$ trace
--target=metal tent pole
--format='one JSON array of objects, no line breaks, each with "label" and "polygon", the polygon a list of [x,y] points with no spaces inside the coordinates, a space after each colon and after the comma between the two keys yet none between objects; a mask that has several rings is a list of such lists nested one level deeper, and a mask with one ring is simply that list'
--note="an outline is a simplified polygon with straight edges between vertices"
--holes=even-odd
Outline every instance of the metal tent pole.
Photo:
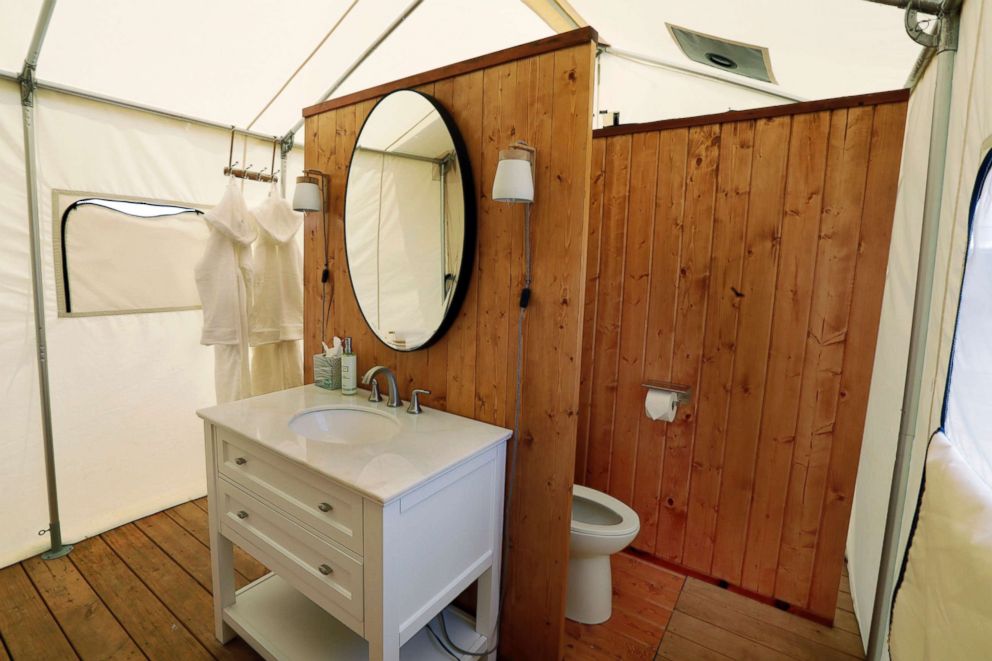
[{"label": "metal tent pole", "polygon": [[34,103],[37,86],[35,72],[44,39],[55,8],[56,0],[44,1],[19,81],[21,89],[21,94],[29,223],[32,275],[33,301],[44,451],[49,517],[50,550],[41,555],[45,559],[52,559],[64,556],[72,550],[72,546],[63,544],[60,524],[51,414],[50,387],[48,369],[47,342],[40,228],[40,221],[34,115]]},{"label": "metal tent pole", "polygon": [[[321,97],[314,103],[320,103],[330,98],[338,89],[368,58],[413,12],[424,0],[413,0],[401,14],[392,22],[386,28],[339,77]],[[295,134],[304,125],[304,119],[300,118],[287,132],[283,138],[284,144],[292,145]]]},{"label": "metal tent pole", "polygon": [[900,540],[913,450],[919,414],[933,290],[933,283],[939,232],[951,105],[955,53],[957,45],[960,0],[949,0],[935,10],[939,20],[937,31],[932,34],[919,33],[914,10],[927,2],[911,0],[912,8],[907,10],[906,23],[907,31],[914,40],[935,51],[934,62],[938,68],[931,123],[929,152],[909,353],[904,383],[903,402],[879,568],[868,640],[867,658],[873,661],[881,659],[885,650],[900,557]]}]

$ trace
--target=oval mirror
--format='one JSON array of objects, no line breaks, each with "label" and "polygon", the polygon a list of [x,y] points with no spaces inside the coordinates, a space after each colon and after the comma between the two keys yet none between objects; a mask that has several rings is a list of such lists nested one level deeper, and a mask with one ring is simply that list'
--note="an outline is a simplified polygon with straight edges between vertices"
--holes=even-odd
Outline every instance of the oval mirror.
[{"label": "oval mirror", "polygon": [[350,162],[345,201],[345,247],[352,287],[365,320],[381,341],[398,351],[411,351],[429,346],[443,335],[456,315],[469,283],[475,247],[475,218],[474,187],[464,143],[449,113],[432,97],[410,90],[400,90],[383,97],[372,109],[360,131]]}]

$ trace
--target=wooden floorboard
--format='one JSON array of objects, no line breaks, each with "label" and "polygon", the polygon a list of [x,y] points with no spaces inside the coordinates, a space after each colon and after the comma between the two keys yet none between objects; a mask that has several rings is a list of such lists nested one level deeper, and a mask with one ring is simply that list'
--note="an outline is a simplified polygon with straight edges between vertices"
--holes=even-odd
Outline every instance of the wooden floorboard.
[{"label": "wooden floorboard", "polygon": [[62,630],[33,585],[23,567],[19,564],[0,570],[0,632],[10,656],[16,659],[48,659],[57,660],[78,658]]},{"label": "wooden floorboard", "polygon": [[208,659],[213,658],[188,630],[179,618],[175,616],[109,546],[101,536],[89,539],[77,544],[70,557],[73,563],[120,622],[145,655],[154,660],[172,661],[177,658]]},{"label": "wooden floorboard", "polygon": [[49,560],[34,557],[21,563],[31,580],[81,659],[108,659],[121,660],[145,658],[129,635],[79,572],[68,557]]},{"label": "wooden floorboard", "polygon": [[566,660],[587,659],[591,661],[638,659],[652,661],[679,596],[684,577],[668,570],[624,554],[617,554],[611,558],[613,574],[613,615],[607,622],[599,625],[586,625],[566,620],[566,638],[564,656]]},{"label": "wooden floorboard", "polygon": [[177,564],[135,525],[129,524],[103,534],[102,538],[141,580],[215,659],[255,659],[260,658],[242,640],[237,639],[224,646],[214,637],[212,597],[209,591],[203,588],[193,577]]}]

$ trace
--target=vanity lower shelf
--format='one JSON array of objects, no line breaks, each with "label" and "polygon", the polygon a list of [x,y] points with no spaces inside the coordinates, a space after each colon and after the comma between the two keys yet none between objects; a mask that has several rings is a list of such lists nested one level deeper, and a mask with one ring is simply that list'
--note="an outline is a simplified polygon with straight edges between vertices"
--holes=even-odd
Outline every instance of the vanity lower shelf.
[{"label": "vanity lower shelf", "polygon": [[[369,657],[369,646],[367,641],[330,615],[277,575],[269,574],[238,591],[235,603],[224,609],[224,620],[244,639],[268,659],[327,660],[332,650],[335,661],[367,661]],[[458,609],[450,605],[445,611],[448,633],[458,646],[475,652],[485,649],[486,639],[474,631],[474,620]],[[425,661],[450,658],[424,627],[400,648],[400,659],[404,661]]]}]

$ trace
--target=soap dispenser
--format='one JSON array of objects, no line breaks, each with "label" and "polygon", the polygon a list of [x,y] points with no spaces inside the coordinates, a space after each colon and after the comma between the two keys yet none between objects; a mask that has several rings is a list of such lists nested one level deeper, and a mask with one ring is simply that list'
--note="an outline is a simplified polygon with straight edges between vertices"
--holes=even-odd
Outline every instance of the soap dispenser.
[{"label": "soap dispenser", "polygon": [[357,392],[357,358],[352,349],[352,337],[345,337],[343,345],[344,347],[341,359],[341,384],[342,394],[347,395],[355,395]]}]

